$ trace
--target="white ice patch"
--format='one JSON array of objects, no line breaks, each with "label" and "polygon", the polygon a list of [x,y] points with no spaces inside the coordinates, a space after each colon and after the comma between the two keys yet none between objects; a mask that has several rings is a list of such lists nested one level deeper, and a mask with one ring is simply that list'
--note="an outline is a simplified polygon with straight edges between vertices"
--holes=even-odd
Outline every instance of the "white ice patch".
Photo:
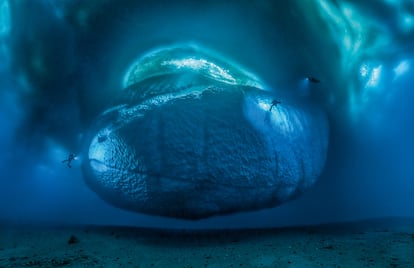
[{"label": "white ice patch", "polygon": [[250,86],[262,89],[268,88],[254,75],[238,65],[230,62],[226,59],[208,50],[197,47],[189,46],[177,47],[174,46],[157,50],[148,53],[133,63],[128,69],[123,79],[123,89],[140,82],[146,79],[160,75],[175,74],[179,72],[187,71],[193,74],[202,76],[220,82],[232,85]]},{"label": "white ice patch", "polygon": [[208,76],[210,76],[219,81],[226,83],[233,84],[237,83],[236,79],[230,74],[228,70],[224,69],[217,65],[212,62],[207,61],[206,59],[184,58],[185,59],[173,60],[165,61],[160,64],[163,65],[171,65],[178,69],[190,69],[204,73]]}]

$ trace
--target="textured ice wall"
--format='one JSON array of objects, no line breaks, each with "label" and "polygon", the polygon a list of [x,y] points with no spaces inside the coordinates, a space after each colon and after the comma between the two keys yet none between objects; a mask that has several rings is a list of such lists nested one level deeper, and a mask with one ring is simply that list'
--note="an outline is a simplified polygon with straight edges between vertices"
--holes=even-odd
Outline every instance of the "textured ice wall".
[{"label": "textured ice wall", "polygon": [[[125,77],[121,103],[104,112],[93,127],[85,154],[83,166],[86,181],[90,187],[109,203],[125,209],[156,215],[193,219],[234,212],[258,209],[275,206],[296,196],[313,184],[322,171],[325,161],[328,143],[328,123],[322,111],[308,103],[286,97],[281,98],[276,93],[264,90],[265,86],[259,79],[240,68],[204,51],[189,47],[183,48],[178,47],[155,51],[143,57],[132,66]],[[272,107],[273,100],[280,100],[283,102]]]}]

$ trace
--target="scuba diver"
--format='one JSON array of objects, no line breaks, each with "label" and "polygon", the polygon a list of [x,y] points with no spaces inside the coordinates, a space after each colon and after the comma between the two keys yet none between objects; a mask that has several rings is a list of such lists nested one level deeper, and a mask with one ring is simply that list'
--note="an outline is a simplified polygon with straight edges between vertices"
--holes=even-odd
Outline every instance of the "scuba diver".
[{"label": "scuba diver", "polygon": [[277,106],[278,105],[282,103],[281,101],[277,100],[273,100],[269,109],[269,112],[271,112],[272,108]]},{"label": "scuba diver", "polygon": [[67,162],[67,166],[70,168],[72,167],[71,164],[72,161],[75,160],[76,155],[72,153],[70,154],[69,154],[68,158],[60,162],[64,163]]},{"label": "scuba diver", "polygon": [[309,75],[306,79],[310,82],[315,83],[320,83],[320,80],[314,77],[310,76]]}]

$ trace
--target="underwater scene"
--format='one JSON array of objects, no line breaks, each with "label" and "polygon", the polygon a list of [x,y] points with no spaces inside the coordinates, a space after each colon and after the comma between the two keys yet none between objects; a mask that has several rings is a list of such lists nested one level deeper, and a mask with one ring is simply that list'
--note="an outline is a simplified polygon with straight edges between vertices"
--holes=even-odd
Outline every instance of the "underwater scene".
[{"label": "underwater scene", "polygon": [[0,194],[0,267],[348,267],[414,267],[414,0],[302,0],[282,1],[262,0],[144,1],[132,0],[0,0]]}]

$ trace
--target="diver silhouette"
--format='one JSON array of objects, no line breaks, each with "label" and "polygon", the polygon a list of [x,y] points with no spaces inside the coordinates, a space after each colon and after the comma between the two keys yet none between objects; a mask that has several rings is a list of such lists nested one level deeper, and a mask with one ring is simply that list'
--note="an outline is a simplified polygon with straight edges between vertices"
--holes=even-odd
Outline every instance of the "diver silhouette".
[{"label": "diver silhouette", "polygon": [[310,76],[309,75],[306,79],[311,82],[314,83],[320,83],[320,80],[314,77]]},{"label": "diver silhouette", "polygon": [[272,108],[277,106],[278,105],[282,103],[281,101],[277,100],[273,100],[269,109],[269,112],[271,112]]},{"label": "diver silhouette", "polygon": [[60,162],[65,163],[67,163],[67,165],[70,169],[72,167],[71,164],[72,161],[75,160],[76,155],[72,153],[70,154],[69,154],[68,158]]}]

